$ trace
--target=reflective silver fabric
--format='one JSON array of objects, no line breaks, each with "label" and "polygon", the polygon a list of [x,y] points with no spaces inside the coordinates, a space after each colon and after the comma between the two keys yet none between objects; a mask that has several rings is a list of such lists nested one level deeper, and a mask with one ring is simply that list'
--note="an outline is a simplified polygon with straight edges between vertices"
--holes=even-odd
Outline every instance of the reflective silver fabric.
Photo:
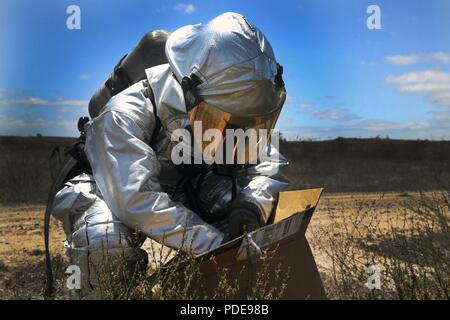
[{"label": "reflective silver fabric", "polygon": [[249,168],[246,175],[241,179],[242,188],[237,198],[237,201],[254,203],[261,209],[262,215],[260,219],[261,224],[265,224],[268,220],[277,201],[279,193],[289,187],[289,180],[283,175],[283,169],[288,163],[284,156],[279,153],[277,149],[270,145],[268,146],[269,152],[266,149],[267,159],[256,165]]},{"label": "reflective silver fabric", "polygon": [[98,279],[95,272],[106,266],[105,256],[123,258],[132,270],[134,264],[140,259],[145,259],[139,248],[145,240],[134,233],[114,216],[98,192],[95,182],[91,175],[83,174],[69,180],[57,194],[55,200],[53,214],[56,218],[62,221],[67,238],[65,243],[70,259],[70,264],[79,266],[81,273],[81,289],[80,293],[82,297],[99,298],[94,288],[98,287]]},{"label": "reflective silver fabric", "polygon": [[93,171],[94,178],[101,193],[112,212],[126,225],[132,229],[136,229],[155,240],[159,241],[172,248],[181,248],[194,254],[200,254],[218,246],[223,239],[223,235],[213,227],[204,223],[196,214],[181,204],[173,201],[163,189],[159,181],[162,170],[162,163],[171,162],[165,153],[169,146],[166,142],[160,146],[167,149],[155,150],[148,145],[148,140],[155,126],[155,122],[150,103],[142,94],[143,84],[139,82],[111,99],[99,116],[93,120],[87,129],[87,136],[85,150]]},{"label": "reflective silver fabric", "polygon": [[166,54],[169,62],[179,83],[184,76],[189,76],[192,72],[201,79],[202,83],[199,87],[199,93],[206,103],[217,107],[227,112],[238,115],[256,115],[270,113],[278,105],[278,96],[275,91],[274,80],[277,70],[277,66],[273,50],[269,42],[259,29],[240,14],[229,12],[217,17],[206,24],[198,24],[185,26],[173,32],[169,37],[166,43]]}]

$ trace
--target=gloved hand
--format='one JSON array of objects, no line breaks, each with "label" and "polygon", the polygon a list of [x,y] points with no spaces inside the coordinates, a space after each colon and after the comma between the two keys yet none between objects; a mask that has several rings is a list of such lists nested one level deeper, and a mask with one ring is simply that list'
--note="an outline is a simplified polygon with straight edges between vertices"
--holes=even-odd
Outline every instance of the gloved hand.
[{"label": "gloved hand", "polygon": [[244,234],[244,233],[248,233],[257,229],[261,226],[260,225],[258,214],[253,211],[246,208],[236,208],[231,211],[228,217],[228,221],[229,239],[231,240],[236,238]]}]

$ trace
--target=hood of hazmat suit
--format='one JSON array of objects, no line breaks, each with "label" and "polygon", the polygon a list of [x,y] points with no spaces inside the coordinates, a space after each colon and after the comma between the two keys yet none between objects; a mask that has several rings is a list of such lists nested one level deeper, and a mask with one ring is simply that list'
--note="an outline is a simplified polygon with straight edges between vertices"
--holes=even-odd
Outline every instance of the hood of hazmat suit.
[{"label": "hood of hazmat suit", "polygon": [[[195,80],[195,101],[185,101],[192,127],[195,121],[199,121],[202,131],[213,128],[225,134],[226,129],[255,129],[252,133],[257,135],[254,141],[262,144],[266,143],[268,135],[275,125],[285,99],[286,93],[281,78],[281,66],[277,64],[271,45],[263,34],[243,16],[235,13],[226,13],[205,24],[199,24],[182,27],[171,34],[166,43],[166,55],[172,71],[177,80],[182,86]],[[195,141],[203,151],[209,142]],[[245,149],[246,157],[243,162],[256,161],[255,153],[252,160]],[[266,134],[261,134],[261,129],[265,129]],[[265,149],[263,144],[260,149]]]}]

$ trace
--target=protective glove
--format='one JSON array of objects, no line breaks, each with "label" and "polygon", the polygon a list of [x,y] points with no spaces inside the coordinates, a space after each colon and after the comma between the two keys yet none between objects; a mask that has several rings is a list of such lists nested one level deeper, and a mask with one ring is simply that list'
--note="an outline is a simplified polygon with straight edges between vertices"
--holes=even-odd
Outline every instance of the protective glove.
[{"label": "protective glove", "polygon": [[228,221],[229,239],[231,240],[236,238],[246,233],[249,233],[261,227],[259,220],[259,217],[257,213],[252,210],[245,208],[236,208],[231,211],[228,217]]}]

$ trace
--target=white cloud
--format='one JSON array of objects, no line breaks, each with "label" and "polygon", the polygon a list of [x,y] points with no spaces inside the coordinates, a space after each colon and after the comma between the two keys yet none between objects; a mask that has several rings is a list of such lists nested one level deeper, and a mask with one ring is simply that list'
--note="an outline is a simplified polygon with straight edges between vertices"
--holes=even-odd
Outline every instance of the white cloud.
[{"label": "white cloud", "polygon": [[375,131],[377,132],[389,130],[418,130],[430,128],[430,125],[426,122],[395,122],[383,120],[363,120],[354,126],[371,131]]},{"label": "white cloud", "polygon": [[6,91],[6,89],[2,88],[0,88],[0,96],[2,96]]},{"label": "white cloud", "polygon": [[46,106],[69,106],[84,107],[88,105],[89,101],[85,100],[69,99],[62,99],[62,98],[51,100],[35,97],[27,97],[29,98],[13,99],[0,99],[0,105],[17,106],[25,106],[23,105],[31,106],[35,105]]},{"label": "white cloud", "polygon": [[303,101],[290,94],[287,97],[285,104],[285,106],[295,110],[301,109],[299,110],[311,109],[315,106],[313,104],[309,102]]},{"label": "white cloud", "polygon": [[85,81],[85,80],[89,80],[90,79],[90,75],[86,74],[81,74],[79,77],[79,79]]},{"label": "white cloud", "polygon": [[393,64],[404,65],[416,63],[420,60],[420,57],[417,55],[415,54],[411,54],[413,55],[395,55],[386,57],[386,60],[389,62]]},{"label": "white cloud", "polygon": [[8,117],[0,114],[0,128],[3,130],[9,131],[12,128],[24,128],[26,125],[25,121],[22,119]]},{"label": "white cloud", "polygon": [[302,109],[307,109],[312,108],[312,104],[310,103],[302,102],[298,104],[299,108]]},{"label": "white cloud", "polygon": [[[438,70],[424,70],[422,71],[417,71],[404,73],[400,75],[389,75],[386,79],[386,83],[391,84],[399,85],[401,90],[409,92],[412,91],[414,92],[419,91],[440,91],[439,87],[444,84],[446,85],[450,84],[450,73]],[[436,85],[436,90],[431,86],[422,90],[418,86],[418,90],[411,90],[409,86],[414,86],[417,84],[432,84]]]},{"label": "white cloud", "polygon": [[362,65],[373,66],[379,65],[379,62],[375,61],[363,60],[359,63]]},{"label": "white cloud", "polygon": [[172,8],[176,11],[179,11],[189,15],[190,14],[194,13],[197,9],[193,4],[179,3]]},{"label": "white cloud", "polygon": [[430,111],[429,113],[430,117],[430,121],[438,125],[443,125],[449,127],[450,125],[450,110],[446,110],[442,111]]},{"label": "white cloud", "polygon": [[443,52],[439,51],[440,52],[428,53],[419,54],[397,55],[386,56],[386,61],[393,64],[400,65],[405,65],[435,61],[447,64],[450,64],[450,53]]},{"label": "white cloud", "polygon": [[432,95],[428,97],[428,99],[431,103],[442,106],[449,107],[450,109],[450,91],[447,91],[443,92],[439,92]]},{"label": "white cloud", "polygon": [[353,114],[348,112],[346,109],[337,107],[333,107],[335,108],[330,108],[323,110],[317,110],[313,112],[313,115],[319,119],[324,120],[345,121],[353,120],[359,117]]},{"label": "white cloud", "polygon": [[420,83],[413,83],[405,85],[400,86],[400,91],[405,92],[439,92],[447,90],[450,90],[450,83],[427,82],[422,82]]},{"label": "white cloud", "polygon": [[408,72],[398,75],[389,75],[384,82],[389,85],[394,85],[398,87],[401,92],[415,93],[417,92],[428,93],[428,100],[435,105],[450,107],[450,73],[438,70],[425,70],[421,71]]},{"label": "white cloud", "polygon": [[282,135],[288,139],[309,139],[320,140],[334,138],[339,136],[346,137],[354,137],[367,138],[379,136],[388,136],[392,138],[405,139],[450,139],[450,121],[445,121],[450,119],[450,113],[444,113],[442,114],[433,114],[429,121],[419,122],[403,122],[389,121],[377,119],[368,119],[348,124],[341,124],[333,126],[288,126],[281,128]]},{"label": "white cloud", "polygon": [[37,127],[38,127],[59,126],[67,128],[73,128],[76,126],[76,122],[75,121],[63,120],[54,120],[40,119],[36,119],[31,122],[31,125]]},{"label": "white cloud", "polygon": [[[308,102],[297,99],[294,95],[288,95],[285,105],[284,109],[288,108],[292,111],[296,111],[303,114],[307,114],[311,115],[315,118],[321,120],[343,121],[347,121],[354,120],[359,118],[358,116],[350,112],[346,108],[336,107],[332,107],[324,109],[319,109],[319,107],[313,103]],[[339,98],[336,96],[324,96],[325,99],[330,100],[336,100]]]},{"label": "white cloud", "polygon": [[438,52],[432,54],[433,59],[441,62],[449,64],[450,62],[450,53]]},{"label": "white cloud", "polygon": [[18,135],[23,136],[30,135],[34,135],[38,133],[44,133],[51,128],[55,132],[61,132],[61,135],[66,136],[77,136],[78,134],[76,126],[76,121],[64,120],[57,120],[37,119],[29,121],[20,118],[12,117],[7,116],[0,114],[0,135]]}]

